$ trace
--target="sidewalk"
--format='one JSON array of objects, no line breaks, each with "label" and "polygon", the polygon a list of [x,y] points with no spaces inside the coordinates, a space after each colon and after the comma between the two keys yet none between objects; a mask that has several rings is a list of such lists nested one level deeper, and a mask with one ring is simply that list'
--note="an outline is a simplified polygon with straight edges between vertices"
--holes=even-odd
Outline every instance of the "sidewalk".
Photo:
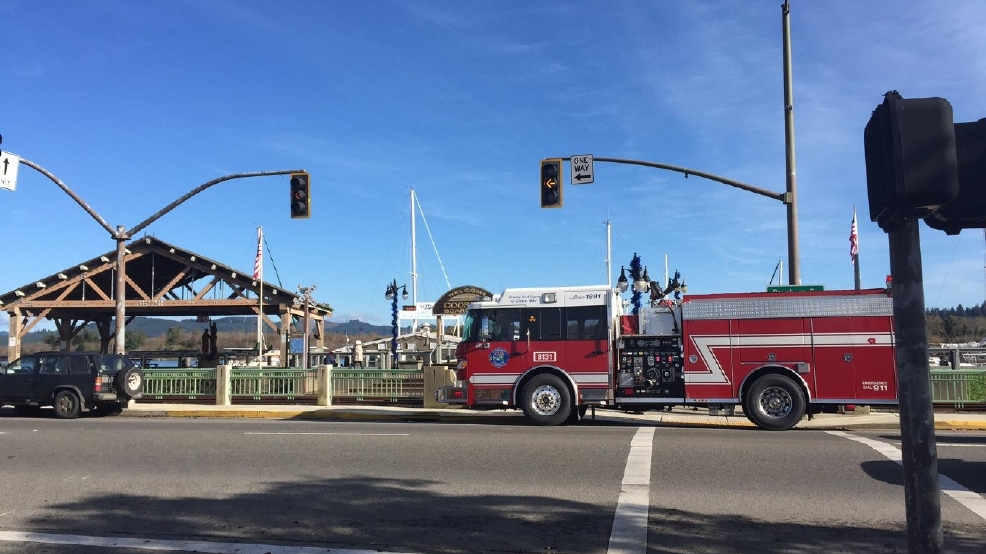
[{"label": "sidewalk", "polygon": [[[324,407],[309,405],[242,405],[226,406],[183,404],[160,404],[135,402],[120,415],[126,417],[252,418],[351,421],[389,421],[393,422],[416,421],[442,423],[500,424],[521,425],[527,424],[520,410],[503,410],[477,411],[461,409],[434,409],[376,406],[340,406]],[[638,415],[611,409],[596,409],[593,421],[591,409],[585,420],[609,424],[644,425],[686,427],[755,428],[738,410],[736,417],[710,416],[707,409],[692,410],[688,408],[677,407],[671,412],[650,411]],[[895,412],[874,412],[866,414],[820,414],[799,423],[795,429],[828,430],[847,430],[876,429],[899,430],[899,414]],[[986,413],[950,413],[940,412],[935,414],[935,429],[940,430],[986,430]]]}]

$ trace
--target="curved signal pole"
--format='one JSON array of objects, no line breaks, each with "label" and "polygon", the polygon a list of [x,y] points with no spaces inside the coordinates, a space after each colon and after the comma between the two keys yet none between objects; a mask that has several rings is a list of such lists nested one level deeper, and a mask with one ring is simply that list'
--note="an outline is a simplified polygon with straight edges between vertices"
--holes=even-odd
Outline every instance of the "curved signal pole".
[{"label": "curved signal pole", "polygon": [[[788,206],[788,246],[790,275],[789,284],[800,284],[799,253],[797,241],[796,195],[791,182],[787,192],[779,193],[706,172],[667,164],[637,160],[618,158],[596,157],[592,159],[596,161],[643,166],[672,171],[684,174],[686,178],[691,175],[707,179],[779,201]],[[559,158],[571,162],[572,156]],[[789,175],[789,179],[793,179],[793,175]]]},{"label": "curved signal pole", "polygon": [[100,226],[104,228],[117,243],[117,265],[115,291],[115,353],[125,354],[125,259],[126,253],[125,242],[135,234],[195,195],[221,182],[242,178],[283,175],[305,171],[299,169],[230,174],[207,182],[187,193],[135,226],[129,231],[123,226],[112,227],[92,208],[56,176],[41,166],[29,160],[20,157],[21,163],[37,171],[55,183],[90,215]]}]

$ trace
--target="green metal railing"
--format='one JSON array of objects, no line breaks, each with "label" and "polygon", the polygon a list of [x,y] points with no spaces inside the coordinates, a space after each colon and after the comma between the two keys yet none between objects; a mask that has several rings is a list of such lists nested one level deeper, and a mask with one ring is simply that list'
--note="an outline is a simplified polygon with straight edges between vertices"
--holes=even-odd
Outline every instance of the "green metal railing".
[{"label": "green metal railing", "polygon": [[393,403],[420,404],[423,399],[424,386],[423,371],[416,369],[394,369],[390,370],[372,369],[332,369],[333,400],[343,403],[374,401],[383,401]]},{"label": "green metal railing", "polygon": [[231,373],[230,380],[231,397],[234,401],[239,398],[249,398],[256,401],[282,399],[292,401],[305,397],[310,400],[317,397],[317,370],[269,368],[259,369],[242,369],[234,368]]},{"label": "green metal railing", "polygon": [[951,404],[955,409],[967,408],[974,404],[981,408],[986,402],[986,370],[962,369],[931,369],[932,400],[936,404]]},{"label": "green metal railing", "polygon": [[215,368],[185,369],[181,368],[171,369],[153,369],[149,368],[143,370],[145,380],[143,398],[152,400],[195,401],[215,400],[216,390],[216,373]]},{"label": "green metal railing", "polygon": [[[418,369],[397,369],[393,370],[334,368],[332,374],[333,402],[346,403],[392,403],[406,405],[421,405],[423,398],[423,372]],[[271,368],[233,368],[230,378],[231,399],[234,403],[268,401],[273,402],[314,402],[317,398],[317,369]],[[178,368],[174,369],[145,369],[144,401],[203,402],[216,400],[216,368],[190,369]]]}]

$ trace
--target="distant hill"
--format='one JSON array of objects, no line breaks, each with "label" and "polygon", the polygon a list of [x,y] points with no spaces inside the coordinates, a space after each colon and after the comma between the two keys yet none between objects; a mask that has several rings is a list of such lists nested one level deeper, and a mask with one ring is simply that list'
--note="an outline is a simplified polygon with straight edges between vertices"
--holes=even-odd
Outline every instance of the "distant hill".
[{"label": "distant hill", "polygon": [[[193,319],[176,320],[142,317],[137,317],[125,328],[129,332],[142,332],[149,338],[153,338],[165,336],[170,328],[177,327],[187,332],[200,332],[206,328],[208,324],[200,323]],[[389,336],[391,332],[391,326],[378,326],[356,320],[352,320],[344,323],[326,321],[326,334],[372,335]],[[256,331],[256,317],[226,317],[211,320],[216,324],[218,333],[251,333]],[[23,344],[29,344],[41,342],[46,334],[55,332],[52,330],[30,331],[25,337]],[[7,343],[8,331],[0,332],[0,343]],[[90,323],[87,327],[96,332],[95,323]]]}]

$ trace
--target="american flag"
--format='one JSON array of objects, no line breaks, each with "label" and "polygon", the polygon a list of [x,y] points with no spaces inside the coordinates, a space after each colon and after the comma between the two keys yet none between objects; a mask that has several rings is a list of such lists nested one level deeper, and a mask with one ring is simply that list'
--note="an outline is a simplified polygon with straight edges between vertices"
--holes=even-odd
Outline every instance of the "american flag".
[{"label": "american flag", "polygon": [[855,262],[858,252],[859,245],[857,221],[856,210],[854,206],[853,211],[853,215],[851,227],[851,231],[849,237],[851,259]]},{"label": "american flag", "polygon": [[253,279],[260,279],[262,275],[262,263],[263,259],[262,248],[263,241],[262,234],[262,228],[258,227],[258,244],[254,267]]}]

